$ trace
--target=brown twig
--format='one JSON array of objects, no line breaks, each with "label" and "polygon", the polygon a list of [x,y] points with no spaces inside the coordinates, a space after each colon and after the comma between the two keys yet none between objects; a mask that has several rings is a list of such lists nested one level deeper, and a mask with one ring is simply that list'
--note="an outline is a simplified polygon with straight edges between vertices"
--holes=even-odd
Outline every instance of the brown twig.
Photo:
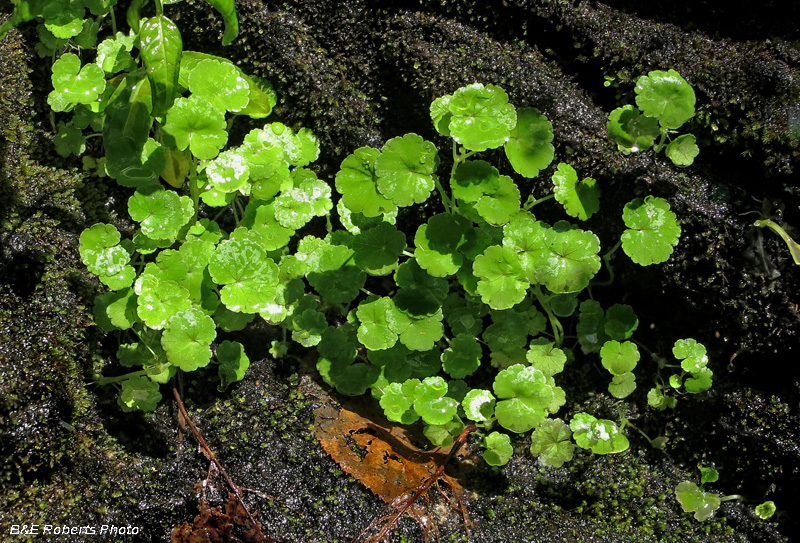
[{"label": "brown twig", "polygon": [[179,412],[181,416],[188,425],[200,446],[204,456],[215,465],[226,481],[237,501],[240,504],[252,525],[259,540],[266,542],[269,541],[261,530],[260,524],[256,522],[243,500],[238,487],[232,480],[215,454],[211,449],[196,426],[188,415],[177,388],[173,387],[173,394],[178,406]]}]

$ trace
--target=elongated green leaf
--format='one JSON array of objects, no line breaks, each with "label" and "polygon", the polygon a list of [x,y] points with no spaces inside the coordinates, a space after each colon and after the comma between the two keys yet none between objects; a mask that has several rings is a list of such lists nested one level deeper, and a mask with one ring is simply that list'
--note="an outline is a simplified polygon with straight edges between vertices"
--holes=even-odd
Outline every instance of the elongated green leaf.
[{"label": "elongated green leaf", "polygon": [[222,15],[225,25],[225,30],[223,35],[222,44],[226,46],[230,44],[239,34],[238,18],[235,7],[234,0],[206,0],[206,2],[216,9]]},{"label": "elongated green leaf", "polygon": [[180,62],[183,47],[181,35],[177,26],[167,17],[160,15],[146,20],[141,27],[139,36],[140,42],[139,47],[150,81],[153,98],[153,115],[157,117],[163,116],[172,105],[176,95]]}]

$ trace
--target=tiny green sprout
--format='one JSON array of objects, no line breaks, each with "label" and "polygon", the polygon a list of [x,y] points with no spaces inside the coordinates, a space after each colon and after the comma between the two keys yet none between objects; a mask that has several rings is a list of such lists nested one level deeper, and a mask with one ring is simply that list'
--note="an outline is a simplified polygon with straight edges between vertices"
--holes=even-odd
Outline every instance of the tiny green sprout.
[{"label": "tiny green sprout", "polygon": [[216,355],[219,365],[218,371],[221,383],[219,388],[223,391],[232,383],[240,381],[244,378],[246,372],[250,364],[250,360],[244,351],[244,347],[238,342],[226,340],[217,346]]},{"label": "tiny green sprout", "polygon": [[610,113],[607,128],[609,136],[623,153],[636,152],[653,148],[656,153],[664,149],[667,156],[676,166],[687,166],[692,164],[699,152],[695,137],[690,134],[680,135],[665,146],[667,137],[694,116],[696,97],[691,85],[674,70],[670,69],[666,72],[657,70],[639,78],[635,90],[638,109],[629,104],[616,109]]},{"label": "tiny green sprout", "polygon": [[767,501],[755,507],[755,514],[762,519],[768,519],[772,517],[776,511],[776,504],[772,501]]},{"label": "tiny green sprout", "polygon": [[786,243],[790,253],[796,265],[800,265],[800,244],[794,241],[782,227],[770,219],[762,219],[755,222],[753,226],[764,227],[768,227],[778,234],[784,241]]},{"label": "tiny green sprout", "polygon": [[740,495],[736,495],[720,496],[704,490],[705,483],[718,481],[719,475],[717,470],[711,467],[697,465],[701,472],[701,486],[689,481],[680,482],[675,489],[675,495],[684,511],[694,513],[695,520],[702,521],[712,517],[719,508],[722,502],[736,500],[740,500],[745,499]]},{"label": "tiny green sprout", "polygon": [[486,449],[482,455],[487,464],[494,466],[502,466],[507,464],[513,454],[513,448],[510,442],[510,437],[507,433],[492,432],[484,438],[483,445]]}]

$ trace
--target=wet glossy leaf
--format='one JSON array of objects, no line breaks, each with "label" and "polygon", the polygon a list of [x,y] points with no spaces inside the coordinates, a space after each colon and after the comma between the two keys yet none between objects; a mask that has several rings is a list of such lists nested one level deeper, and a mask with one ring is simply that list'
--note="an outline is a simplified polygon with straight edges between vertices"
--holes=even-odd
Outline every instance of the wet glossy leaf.
[{"label": "wet glossy leaf", "polygon": [[438,166],[438,154],[435,146],[416,134],[410,133],[403,136],[390,139],[383,147],[380,155],[376,158],[375,171],[377,178],[377,188],[380,193],[398,206],[407,206],[426,201],[434,187],[434,181],[433,177]]},{"label": "wet glossy leaf", "polygon": [[553,175],[552,179],[555,186],[554,194],[557,201],[563,205],[567,214],[581,220],[586,220],[599,210],[599,190],[594,179],[586,178],[579,182],[577,174],[573,167],[565,163],[560,163],[557,170]]},{"label": "wet glossy leaf", "polygon": [[694,91],[689,83],[674,70],[670,69],[666,72],[657,70],[649,72],[647,76],[643,76],[639,78],[635,89],[637,105],[647,117],[657,118],[662,128],[673,129],[678,128],[694,116],[696,99]]},{"label": "wet glossy leaf", "polygon": [[499,147],[508,141],[511,131],[517,123],[517,116],[514,107],[508,103],[508,96],[503,89],[494,85],[485,85],[478,83],[473,84],[459,89],[452,95],[446,107],[452,115],[449,122],[449,131],[454,140],[469,150],[482,151]]},{"label": "wet glossy leaf", "polygon": [[210,344],[216,337],[216,326],[212,318],[198,309],[191,308],[174,315],[170,318],[162,335],[161,343],[171,364],[178,367],[184,371],[193,371],[208,364],[212,356]]},{"label": "wet glossy leaf", "polygon": [[162,128],[164,134],[172,138],[177,148],[182,151],[188,147],[194,156],[201,160],[209,160],[215,158],[222,147],[226,144],[228,136],[224,114],[205,99],[194,95],[187,98],[177,98],[167,114],[166,121]]},{"label": "wet glossy leaf", "polygon": [[535,108],[528,108],[517,111],[517,124],[511,132],[509,141],[505,143],[504,148],[507,158],[516,172],[528,178],[535,178],[542,169],[546,168],[552,161],[554,157],[554,147],[551,143],[553,139],[553,128],[548,119]]},{"label": "wet glossy leaf", "polygon": [[615,340],[611,340],[606,342],[600,350],[600,354],[603,367],[607,369],[612,375],[621,375],[630,372],[635,368],[640,356],[637,346],[633,343],[629,341],[621,343]]},{"label": "wet glossy leaf", "polygon": [[687,166],[691,165],[696,157],[699,153],[699,149],[696,144],[696,140],[694,136],[690,134],[685,134],[678,137],[670,143],[665,150],[665,153],[673,163],[679,166]]},{"label": "wet glossy leaf", "polygon": [[628,203],[623,210],[623,220],[628,228],[622,235],[622,248],[634,262],[643,266],[666,261],[672,253],[674,247],[678,242],[681,233],[681,229],[677,222],[675,214],[671,211],[668,203],[663,199],[649,196],[644,199],[638,198]]},{"label": "wet glossy leaf", "polygon": [[501,246],[491,246],[475,259],[473,272],[478,279],[477,290],[481,297],[482,301],[494,309],[507,309],[512,307],[523,300],[530,285],[523,275],[522,270],[522,261],[512,248]]},{"label": "wet glossy leaf", "polygon": [[244,78],[240,70],[234,65],[212,59],[204,59],[195,64],[188,76],[189,90],[195,95],[203,97],[221,111],[229,111],[236,112],[242,110],[248,105],[250,91],[248,82]]},{"label": "wet glossy leaf", "polygon": [[629,441],[619,430],[613,421],[605,419],[597,419],[591,415],[584,413],[578,413],[570,420],[570,427],[573,433],[573,437],[578,446],[585,449],[591,449],[594,454],[606,454],[622,452],[629,448]]},{"label": "wet glossy leaf", "polygon": [[141,232],[149,238],[156,240],[175,240],[180,230],[193,216],[194,210],[191,198],[184,196],[179,196],[176,192],[157,186],[144,192],[137,191],[128,201],[128,210],[132,219],[141,223]]},{"label": "wet glossy leaf", "polygon": [[609,115],[609,120],[607,124],[607,130],[610,138],[615,142],[621,150],[629,152],[637,152],[641,150],[646,150],[652,147],[655,141],[661,134],[657,119],[642,115],[638,109],[631,105],[626,105],[612,111]]},{"label": "wet glossy leaf", "polygon": [[51,77],[54,89],[48,96],[48,103],[54,111],[68,111],[76,104],[91,104],[97,101],[99,95],[105,90],[106,84],[103,70],[95,64],[87,64],[81,67],[81,61],[77,55],[70,53],[65,53],[53,64]]}]

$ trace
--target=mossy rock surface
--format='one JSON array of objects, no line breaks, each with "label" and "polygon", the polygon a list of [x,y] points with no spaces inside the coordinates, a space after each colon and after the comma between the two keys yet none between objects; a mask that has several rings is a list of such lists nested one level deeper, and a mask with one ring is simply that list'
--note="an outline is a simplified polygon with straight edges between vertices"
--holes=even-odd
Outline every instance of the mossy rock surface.
[{"label": "mossy rock surface", "polygon": [[[672,338],[693,337],[707,344],[716,381],[711,393],[683,399],[674,413],[652,413],[640,389],[632,397],[630,415],[645,433],[669,437],[665,452],[650,450],[644,439],[629,431],[631,451],[603,458],[581,451],[573,462],[558,470],[540,468],[527,452],[529,437],[513,440],[517,455],[500,471],[484,466],[476,443],[460,467],[475,528],[468,539],[457,514],[436,518],[443,541],[776,542],[800,532],[798,518],[789,511],[800,477],[800,367],[796,363],[800,330],[800,275],[779,237],[750,226],[766,201],[789,225],[800,226],[800,190],[794,181],[800,164],[800,39],[793,25],[773,24],[757,13],[749,25],[715,26],[700,15],[710,11],[735,22],[737,6],[714,2],[670,4],[670,13],[684,13],[691,4],[696,14],[681,18],[645,5],[634,11],[620,3],[509,0],[505,2],[296,1],[272,2],[238,2],[242,35],[229,48],[219,45],[223,24],[204,2],[177,4],[186,47],[232,58],[246,70],[273,81],[280,97],[275,119],[314,130],[323,146],[316,173],[329,181],[347,153],[413,131],[441,145],[427,115],[431,99],[476,81],[504,86],[514,105],[538,107],[554,123],[556,155],[602,185],[604,215],[618,217],[625,202],[644,193],[666,197],[683,224],[681,243],[668,263],[643,269],[617,257],[615,291],[596,293],[603,306],[623,301],[634,306],[640,319],[639,341],[668,350]],[[50,86],[47,64],[34,54],[36,31],[31,24],[11,32],[0,45],[0,503],[0,535],[16,524],[136,526],[140,533],[118,537],[119,541],[167,541],[173,527],[192,520],[198,509],[196,485],[208,477],[208,465],[189,434],[178,433],[174,404],[166,399],[153,415],[121,413],[113,389],[91,386],[91,375],[112,365],[116,339],[90,325],[92,297],[101,290],[77,257],[77,238],[83,228],[99,221],[114,221],[129,234],[125,191],[85,173],[76,159],[63,160],[54,153],[46,99]],[[237,484],[263,492],[245,498],[258,511],[266,533],[289,542],[349,540],[382,511],[382,502],[349,477],[323,452],[313,435],[314,407],[329,399],[303,364],[271,360],[266,349],[276,331],[262,322],[237,335],[253,362],[244,381],[219,394],[212,371],[200,371],[185,380],[183,393],[189,412]],[[604,133],[608,111],[632,100],[634,79],[650,70],[672,68],[680,72],[697,90],[698,115],[691,126],[702,152],[692,167],[682,169],[649,154],[622,156]],[[714,519],[701,524],[682,512],[671,490],[683,479],[697,480],[696,463],[714,463],[722,475],[712,489],[778,504],[777,525],[754,518],[751,505],[727,501]],[[588,357],[573,364],[563,378],[570,402],[594,398],[572,409],[616,419],[615,405],[602,398],[607,381]],[[611,247],[623,223],[597,218],[588,224]],[[224,484],[215,477],[206,492],[212,506],[224,502]],[[404,521],[398,529],[412,541],[422,540],[418,525]],[[412,222],[439,210],[434,203],[400,218]],[[551,170],[527,184],[538,193],[547,192]],[[74,536],[73,541],[97,541],[93,536]],[[29,540],[65,541],[53,536]]]}]

